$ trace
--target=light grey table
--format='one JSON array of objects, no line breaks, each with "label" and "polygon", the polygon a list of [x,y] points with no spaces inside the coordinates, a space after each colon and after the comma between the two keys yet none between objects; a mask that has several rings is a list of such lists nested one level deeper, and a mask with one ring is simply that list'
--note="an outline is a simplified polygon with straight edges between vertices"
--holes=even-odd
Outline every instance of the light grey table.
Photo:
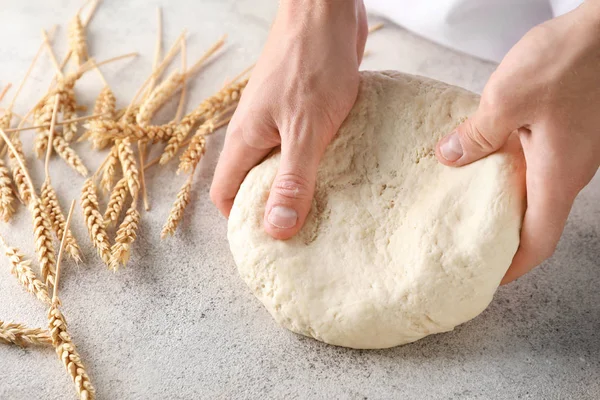
[{"label": "light grey table", "polygon": [[[84,247],[86,263],[77,268],[65,263],[62,288],[63,310],[101,399],[267,398],[418,399],[596,399],[600,398],[600,181],[599,175],[577,200],[562,239],[553,258],[521,280],[499,290],[493,303],[481,316],[450,333],[432,336],[410,345],[382,351],[359,351],[329,346],[280,329],[238,277],[226,240],[226,222],[209,202],[208,189],[223,137],[222,131],[210,140],[208,151],[194,182],[193,199],[181,228],[174,239],[159,241],[160,229],[183,178],[174,177],[175,164],[148,172],[152,204],[152,212],[143,215],[140,234],[135,244],[130,266],[114,274],[102,267],[89,245],[79,207],[74,222],[75,233]],[[184,26],[190,29],[189,57],[191,61],[223,33],[229,33],[227,52],[193,81],[190,104],[195,104],[220,87],[226,77],[232,77],[256,60],[275,13],[277,2],[265,0],[193,1],[163,1],[167,46],[173,41]],[[138,0],[127,1],[105,0],[90,27],[90,51],[99,59],[135,50],[141,53],[139,58],[103,68],[123,106],[149,73],[153,53],[156,1]],[[392,69],[421,74],[479,91],[495,66],[445,49],[390,25],[369,39],[370,56],[364,61],[363,69]],[[82,2],[63,0],[54,2],[2,0],[0,7],[0,83],[18,82],[40,43],[40,27],[68,21]],[[74,388],[53,351],[0,346],[0,399],[52,399],[75,398]],[[45,309],[19,287],[9,274],[6,260],[2,256],[0,267],[0,319],[21,321],[36,326],[45,326]],[[14,222],[0,228],[7,240],[32,256],[30,217],[21,206]],[[48,85],[51,71],[47,56],[42,58],[18,103],[17,112],[24,112]],[[57,159],[52,162],[52,175],[65,209],[84,183]],[[95,74],[84,77],[78,92],[83,102],[90,105],[101,84]],[[91,168],[98,166],[101,157],[84,144],[77,146]],[[41,184],[42,164],[29,155],[36,183]],[[64,24],[58,32],[57,52],[65,54]]]}]

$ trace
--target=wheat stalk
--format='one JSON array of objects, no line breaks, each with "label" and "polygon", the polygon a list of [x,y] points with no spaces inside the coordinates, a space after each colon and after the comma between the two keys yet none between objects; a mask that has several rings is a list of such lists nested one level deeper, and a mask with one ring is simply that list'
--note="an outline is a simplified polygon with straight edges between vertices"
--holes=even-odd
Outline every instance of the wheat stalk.
[{"label": "wheat stalk", "polygon": [[48,292],[47,285],[38,279],[35,273],[31,267],[31,260],[25,259],[24,255],[20,253],[17,248],[7,246],[0,237],[0,240],[5,248],[5,254],[8,258],[11,264],[11,273],[26,290],[34,295],[42,302],[49,305],[51,303]]},{"label": "wheat stalk", "polygon": [[83,187],[81,197],[81,201],[85,223],[89,233],[91,241],[97,252],[100,257],[107,266],[110,266],[111,262],[110,243],[105,228],[105,226],[102,215],[100,214],[96,191],[96,186],[92,177],[86,180]]},{"label": "wheat stalk", "polygon": [[[63,213],[58,200],[57,195],[49,180],[46,180],[42,186],[41,191],[41,196],[42,202],[50,219],[51,224],[57,238],[58,239],[62,238],[66,224],[66,219]],[[81,261],[81,251],[70,229],[66,233],[66,240],[65,249],[71,258],[77,262]]]},{"label": "wheat stalk", "polygon": [[164,239],[170,235],[174,235],[178,225],[183,218],[184,211],[190,201],[190,195],[193,177],[193,172],[178,193],[176,200],[173,205],[166,223],[163,227],[161,234],[161,238]]},{"label": "wheat stalk", "polygon": [[[33,194],[27,180],[26,171],[22,167],[13,153],[14,152],[9,152],[9,159],[12,170],[13,177],[19,196],[25,205],[29,205],[32,199]],[[25,163],[25,159],[22,147],[22,144],[17,135],[10,140],[19,158]]]},{"label": "wheat stalk", "polygon": [[10,177],[10,173],[3,160],[0,158],[0,217],[3,221],[8,222],[15,211],[13,205],[14,198],[12,186],[12,181]]},{"label": "wheat stalk", "polygon": [[112,256],[111,270],[116,271],[121,263],[125,267],[130,257],[131,246],[137,236],[137,231],[140,218],[140,214],[137,208],[137,198],[134,197],[131,205],[127,212],[125,217],[118,229],[114,245],[111,250]]},{"label": "wheat stalk", "polygon": [[60,136],[56,136],[53,140],[53,145],[54,149],[59,156],[65,160],[67,164],[73,168],[78,173],[85,177],[88,175],[88,171],[80,157],[77,154],[69,145],[65,138]]},{"label": "wheat stalk", "polygon": [[39,328],[28,328],[22,324],[10,322],[5,322],[0,320],[0,343],[13,344],[23,347],[30,345],[51,345],[52,341],[48,331],[45,331]]},{"label": "wheat stalk", "polygon": [[123,172],[123,176],[127,179],[128,187],[133,198],[136,198],[140,188],[139,174],[136,162],[131,145],[131,139],[127,138],[120,141],[118,145],[118,152],[119,158]]},{"label": "wheat stalk", "polygon": [[184,81],[184,74],[177,71],[175,71],[153,90],[148,97],[142,104],[136,117],[137,124],[144,126],[148,124],[156,112],[181,86]]},{"label": "wheat stalk", "polygon": [[54,301],[48,312],[48,323],[52,345],[54,346],[57,354],[75,385],[77,391],[80,399],[91,400],[95,399],[95,390],[87,373],[70,335],[68,332],[66,320],[58,307],[58,301]]},{"label": "wheat stalk", "polygon": [[46,213],[41,201],[38,197],[34,197],[32,201],[33,225],[35,246],[42,277],[43,281],[47,284],[54,284],[55,268],[56,261],[55,252],[51,238],[51,228],[48,215]]},{"label": "wheat stalk", "polygon": [[126,177],[124,177],[118,181],[116,185],[113,189],[110,195],[109,201],[104,216],[104,220],[106,227],[113,223],[116,223],[122,210],[124,204],[127,197],[128,189],[128,182]]},{"label": "wheat stalk", "polygon": [[85,29],[80,18],[78,13],[73,19],[69,25],[68,36],[69,48],[74,58],[75,65],[80,66],[88,57],[88,53],[86,41]]},{"label": "wheat stalk", "polygon": [[114,144],[109,154],[103,171],[101,180],[100,185],[102,189],[105,193],[109,193],[113,187],[114,181],[116,174],[116,168],[119,161],[118,154],[118,145]]}]

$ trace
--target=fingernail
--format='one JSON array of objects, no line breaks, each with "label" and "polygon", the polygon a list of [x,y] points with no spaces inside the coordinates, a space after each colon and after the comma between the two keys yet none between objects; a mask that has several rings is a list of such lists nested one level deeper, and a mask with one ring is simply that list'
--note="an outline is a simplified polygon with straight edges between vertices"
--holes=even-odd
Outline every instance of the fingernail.
[{"label": "fingernail", "polygon": [[440,151],[442,156],[448,161],[452,162],[456,161],[461,158],[463,154],[463,150],[457,132],[455,131],[445,138],[443,142],[440,147]]},{"label": "fingernail", "polygon": [[296,225],[298,217],[296,211],[290,208],[280,206],[276,206],[271,209],[267,219],[269,223],[278,228],[284,229],[288,229],[293,227]]}]

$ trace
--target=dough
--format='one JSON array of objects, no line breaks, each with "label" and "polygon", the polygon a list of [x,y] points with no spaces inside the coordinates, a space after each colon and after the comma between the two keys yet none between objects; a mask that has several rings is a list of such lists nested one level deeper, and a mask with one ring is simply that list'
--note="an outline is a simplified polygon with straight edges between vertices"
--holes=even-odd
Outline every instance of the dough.
[{"label": "dough", "polygon": [[364,349],[385,348],[412,342],[431,334],[448,331],[480,314],[490,302],[518,247],[520,227],[524,210],[524,172],[520,147],[512,146],[463,168],[452,168],[438,164],[433,151],[436,141],[476,110],[479,96],[465,90],[426,78],[394,72],[363,72],[356,104],[327,150],[320,166],[315,200],[305,226],[297,236],[284,242],[273,239],[263,231],[264,207],[278,167],[279,155],[275,155],[250,171],[239,191],[229,218],[228,233],[230,247],[242,278],[279,324],[292,331],[335,345]]}]

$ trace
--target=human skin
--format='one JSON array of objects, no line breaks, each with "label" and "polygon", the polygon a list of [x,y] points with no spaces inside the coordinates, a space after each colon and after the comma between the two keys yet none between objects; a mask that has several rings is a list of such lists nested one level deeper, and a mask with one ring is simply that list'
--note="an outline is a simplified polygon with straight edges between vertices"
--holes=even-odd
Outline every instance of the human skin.
[{"label": "human skin", "polygon": [[[505,143],[512,132],[518,132],[526,161],[527,206],[522,227],[520,246],[503,281],[507,283],[519,277],[552,255],[557,244],[574,200],[581,189],[589,183],[600,164],[600,0],[587,0],[582,6],[570,13],[534,28],[513,47],[491,77],[483,91],[478,111],[437,144],[436,155],[440,162],[451,167],[460,167],[493,153]],[[248,172],[274,149],[280,147],[282,155],[279,171],[270,192],[265,211],[264,228],[273,238],[285,240],[295,235],[301,228],[311,207],[318,165],[325,149],[350,111],[358,93],[359,75],[358,71],[367,35],[366,15],[362,1],[310,0],[282,0],[272,30],[228,130],[211,189],[211,199],[224,215],[228,216],[240,185]]]}]

